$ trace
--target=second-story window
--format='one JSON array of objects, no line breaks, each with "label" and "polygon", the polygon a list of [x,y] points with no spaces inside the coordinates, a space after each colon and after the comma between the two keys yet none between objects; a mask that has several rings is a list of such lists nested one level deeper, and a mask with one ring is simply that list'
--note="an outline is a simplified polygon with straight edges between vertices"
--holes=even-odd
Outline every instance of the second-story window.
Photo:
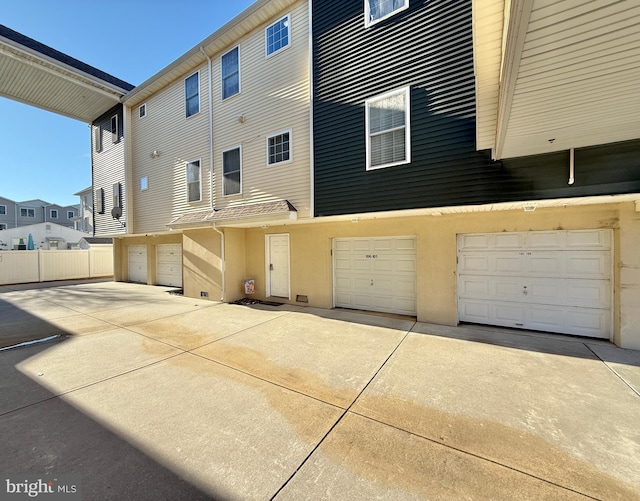
[{"label": "second-story window", "polygon": [[185,94],[186,116],[187,118],[198,113],[199,113],[199,73],[197,72],[185,79]]},{"label": "second-story window", "polygon": [[114,143],[118,142],[119,138],[119,132],[118,115],[114,115],[111,119],[111,124],[112,142]]},{"label": "second-story window", "polygon": [[291,130],[267,136],[267,155],[268,165],[272,165],[277,163],[286,162],[291,159]]},{"label": "second-story window", "polygon": [[366,148],[367,170],[402,164],[410,162],[410,132],[409,128],[410,90],[409,87],[372,98],[366,101],[365,113],[367,141]]},{"label": "second-story window", "polygon": [[187,183],[187,192],[188,202],[195,202],[201,200],[201,177],[200,160],[197,160],[187,163],[186,169]]},{"label": "second-story window", "polygon": [[67,211],[67,219],[73,219],[75,216],[75,212],[73,211]]},{"label": "second-story window", "polygon": [[6,215],[7,213],[7,209],[6,205],[0,205],[0,215]]},{"label": "second-story window", "polygon": [[365,8],[365,26],[368,26],[391,16],[399,11],[407,9],[409,5],[409,0],[364,0]]},{"label": "second-story window", "polygon": [[29,217],[34,218],[35,216],[35,209],[31,208],[21,208],[20,211],[20,216],[23,217]]},{"label": "second-story window", "polygon": [[236,147],[223,152],[223,194],[226,196],[241,193],[241,147]]},{"label": "second-story window", "polygon": [[58,210],[53,209],[51,210],[50,211],[50,217],[53,219],[57,219],[58,217]]},{"label": "second-story window", "polygon": [[235,48],[223,55],[221,59],[222,85],[222,99],[225,99],[239,93],[240,89],[239,66],[239,50],[237,46]]},{"label": "second-story window", "polygon": [[95,199],[94,203],[96,212],[99,214],[104,214],[105,212],[104,195],[104,189],[102,188],[97,188],[95,194]]},{"label": "second-story window", "polygon": [[140,105],[138,110],[139,118],[143,118],[146,116],[147,112],[146,107],[146,103],[141,105]]},{"label": "second-story window", "polygon": [[278,52],[289,46],[290,42],[290,15],[287,14],[286,16],[266,28],[265,37],[266,35],[266,56],[269,56]]}]

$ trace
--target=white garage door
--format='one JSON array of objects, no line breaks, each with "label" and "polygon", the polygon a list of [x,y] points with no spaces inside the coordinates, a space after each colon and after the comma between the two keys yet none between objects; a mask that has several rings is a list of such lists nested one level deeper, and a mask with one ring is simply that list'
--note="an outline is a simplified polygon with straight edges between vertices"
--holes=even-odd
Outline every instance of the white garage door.
[{"label": "white garage door", "polygon": [[378,237],[370,238],[335,239],[333,248],[334,262],[334,305],[339,307],[413,315],[416,315],[416,243],[414,237]]},{"label": "white garage door", "polygon": [[182,248],[181,244],[158,244],[156,253],[157,261],[156,283],[159,285],[182,287]]},{"label": "white garage door", "polygon": [[132,245],[128,247],[129,275],[129,281],[147,284],[147,250],[146,245]]},{"label": "white garage door", "polygon": [[610,230],[581,230],[577,231],[544,231],[458,235],[458,312],[461,321],[604,338],[609,338],[611,329],[612,277],[611,253],[612,235]]}]

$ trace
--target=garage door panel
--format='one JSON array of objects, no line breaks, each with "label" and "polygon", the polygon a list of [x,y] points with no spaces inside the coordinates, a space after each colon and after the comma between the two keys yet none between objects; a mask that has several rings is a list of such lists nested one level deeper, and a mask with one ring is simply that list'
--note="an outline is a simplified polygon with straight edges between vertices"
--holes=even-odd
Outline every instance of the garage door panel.
[{"label": "garage door panel", "polygon": [[[501,233],[470,237],[459,235],[458,272],[459,319],[465,321],[608,338],[611,326],[612,285],[611,278],[611,230],[579,230],[518,233],[510,236]],[[506,247],[520,242],[520,249],[506,250]],[[470,243],[477,247],[470,249]]]},{"label": "garage door panel", "polygon": [[182,287],[182,244],[158,244],[156,247],[156,284],[174,287]]},{"label": "garage door panel", "polygon": [[566,247],[570,249],[583,249],[606,250],[611,250],[611,231],[593,230],[569,231],[566,236]]},{"label": "garage door panel", "polygon": [[493,243],[493,247],[497,249],[509,249],[520,248],[522,245],[523,235],[516,233],[503,233],[499,234],[495,234],[493,240],[491,237],[488,242]]},{"label": "garage door panel", "polygon": [[128,247],[128,281],[147,284],[147,249],[146,245],[132,245]]},{"label": "garage door panel", "polygon": [[376,238],[334,239],[334,306],[359,309],[407,314],[416,314],[416,272],[415,237],[374,237]]}]

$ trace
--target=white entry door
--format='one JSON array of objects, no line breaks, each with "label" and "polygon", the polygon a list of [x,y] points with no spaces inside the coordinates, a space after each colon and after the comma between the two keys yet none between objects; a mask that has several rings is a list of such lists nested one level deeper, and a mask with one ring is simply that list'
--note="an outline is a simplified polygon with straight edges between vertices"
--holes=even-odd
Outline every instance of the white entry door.
[{"label": "white entry door", "polygon": [[157,261],[156,284],[177,287],[182,287],[182,244],[160,244],[157,246],[156,257]]},{"label": "white entry door", "polygon": [[128,247],[128,265],[129,272],[128,277],[130,282],[147,283],[147,249],[146,245],[132,245]]},{"label": "white entry door", "polygon": [[266,235],[266,260],[267,296],[281,297],[289,299],[290,295],[289,270],[289,234],[281,235]]},{"label": "white entry door", "polygon": [[334,269],[334,305],[338,307],[412,315],[416,315],[417,307],[416,239],[412,236],[400,237],[342,238],[333,241]]},{"label": "white entry door", "polygon": [[612,281],[612,230],[554,231],[513,232],[458,235],[458,313],[461,321],[603,338],[609,338],[611,330]]}]

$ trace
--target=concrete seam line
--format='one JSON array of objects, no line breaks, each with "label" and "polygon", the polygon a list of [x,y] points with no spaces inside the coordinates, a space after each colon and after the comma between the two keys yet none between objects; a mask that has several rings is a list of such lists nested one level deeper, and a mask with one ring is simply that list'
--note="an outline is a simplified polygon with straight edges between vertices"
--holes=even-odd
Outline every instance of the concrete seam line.
[{"label": "concrete seam line", "polygon": [[585,347],[594,354],[595,357],[599,360],[616,376],[638,396],[640,397],[640,392],[637,390],[621,375],[603,359],[595,352],[591,348],[587,343],[583,343]]},{"label": "concrete seam line", "polygon": [[398,349],[416,325],[417,322],[414,322],[410,329],[406,331],[402,338],[376,371],[367,383],[362,389],[351,403],[344,411],[330,428],[298,466],[290,476],[269,499],[273,501],[279,494],[291,481],[302,467],[307,463],[310,458],[342,420],[359,398]]}]

